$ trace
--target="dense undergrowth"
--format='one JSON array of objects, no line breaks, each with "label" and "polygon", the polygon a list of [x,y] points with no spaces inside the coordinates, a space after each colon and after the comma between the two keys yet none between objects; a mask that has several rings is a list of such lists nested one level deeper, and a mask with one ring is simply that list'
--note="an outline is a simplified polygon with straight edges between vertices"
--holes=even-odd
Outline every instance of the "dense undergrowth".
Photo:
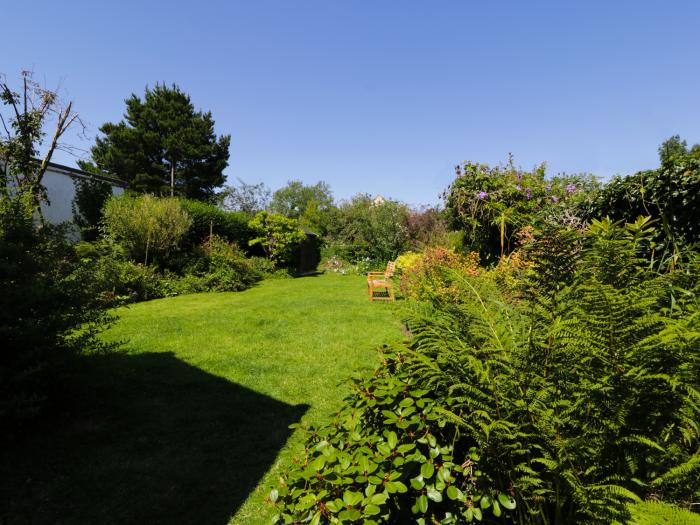
[{"label": "dense undergrowth", "polygon": [[656,230],[643,219],[627,226],[606,220],[593,222],[587,230],[545,229],[521,248],[519,267],[510,269],[511,279],[503,282],[497,271],[474,273],[437,265],[430,277],[442,271],[450,286],[411,305],[405,320],[413,336],[407,344],[384,349],[383,364],[371,375],[359,375],[353,382],[354,393],[332,423],[322,428],[308,428],[306,455],[283,478],[271,495],[282,522],[457,523],[469,522],[558,524],[627,522],[630,518],[627,503],[652,496],[673,501],[688,501],[700,495],[698,442],[700,355],[698,348],[697,259],[681,269],[653,266],[645,256]]}]

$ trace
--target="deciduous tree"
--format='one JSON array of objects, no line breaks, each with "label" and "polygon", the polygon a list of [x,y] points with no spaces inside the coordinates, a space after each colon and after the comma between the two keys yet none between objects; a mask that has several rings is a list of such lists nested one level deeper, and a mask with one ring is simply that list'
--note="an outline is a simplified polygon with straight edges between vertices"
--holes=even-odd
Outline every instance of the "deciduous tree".
[{"label": "deciduous tree", "polygon": [[[74,110],[72,101],[65,103],[60,99],[57,92],[44,88],[33,79],[33,71],[23,71],[20,91],[13,90],[4,79],[0,79],[0,101],[6,110],[0,112],[0,124],[2,128],[0,139],[0,190],[6,197],[11,186],[15,197],[25,196],[34,210],[39,210],[40,204],[47,200],[42,181],[55,150],[68,150],[72,148],[60,140],[73,124],[82,124],[78,113]],[[42,155],[40,150],[46,136],[51,136],[48,146]],[[53,122],[54,126],[52,133],[46,132]]]},{"label": "deciduous tree", "polygon": [[271,194],[270,190],[265,184],[261,182],[257,184],[249,184],[238,177],[237,184],[226,186],[219,195],[223,207],[228,210],[246,212],[244,213],[254,214],[267,208],[270,202]]},{"label": "deciduous tree", "polygon": [[333,196],[329,185],[325,181],[320,181],[313,185],[305,185],[301,180],[291,180],[283,187],[275,191],[270,205],[271,211],[293,218],[298,218],[302,216],[310,205],[320,210],[327,209],[333,205]]}]

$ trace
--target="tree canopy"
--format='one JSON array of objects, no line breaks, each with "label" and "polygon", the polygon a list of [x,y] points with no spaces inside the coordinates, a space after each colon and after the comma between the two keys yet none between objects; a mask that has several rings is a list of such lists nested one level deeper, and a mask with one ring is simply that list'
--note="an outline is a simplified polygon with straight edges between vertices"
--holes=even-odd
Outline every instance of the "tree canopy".
[{"label": "tree canopy", "polygon": [[91,149],[92,162],[80,162],[82,169],[94,171],[95,167],[105,173],[126,181],[133,190],[163,195],[172,194],[200,200],[212,200],[215,189],[224,184],[223,170],[228,166],[230,135],[217,136],[214,131],[214,121],[210,112],[196,111],[189,96],[176,85],[168,86],[157,84],[154,89],[146,88],[143,100],[134,93],[127,99],[124,119],[118,123],[106,123],[99,129],[102,134]]},{"label": "tree canopy", "polygon": [[614,220],[630,221],[640,216],[650,216],[657,224],[654,250],[657,258],[677,258],[686,247],[690,247],[700,242],[700,143],[690,147],[678,136],[672,136],[659,147],[660,168],[642,171],[626,177],[614,177],[596,196],[587,212],[589,219],[607,216]]},{"label": "tree canopy", "polygon": [[252,184],[247,183],[238,177],[236,183],[226,186],[218,195],[221,204],[226,210],[245,212],[245,213],[254,214],[267,208],[270,202],[271,192],[263,182]]},{"label": "tree canopy", "polygon": [[305,185],[301,180],[291,180],[283,187],[275,191],[270,206],[271,210],[291,218],[298,218],[302,216],[309,207],[316,208],[322,210],[329,208],[333,205],[333,196],[329,185],[325,181],[320,181],[313,185]]}]

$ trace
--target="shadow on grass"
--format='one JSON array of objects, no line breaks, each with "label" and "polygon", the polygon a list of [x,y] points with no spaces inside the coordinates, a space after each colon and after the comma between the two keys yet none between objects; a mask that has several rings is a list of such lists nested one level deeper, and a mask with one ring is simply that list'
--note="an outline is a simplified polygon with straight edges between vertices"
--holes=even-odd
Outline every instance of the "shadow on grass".
[{"label": "shadow on grass", "polygon": [[318,277],[324,275],[325,273],[324,271],[314,270],[316,271],[311,271],[300,273],[296,273],[292,274],[293,279],[294,278],[316,277]]},{"label": "shadow on grass", "polygon": [[22,443],[3,448],[0,510],[0,524],[104,524],[113,523],[226,524],[270,467],[291,434],[288,425],[299,420],[308,407],[288,405],[188,365],[167,352],[134,355],[117,354],[82,358],[71,370],[71,390],[65,393],[71,411],[58,415],[50,427],[36,432]]}]

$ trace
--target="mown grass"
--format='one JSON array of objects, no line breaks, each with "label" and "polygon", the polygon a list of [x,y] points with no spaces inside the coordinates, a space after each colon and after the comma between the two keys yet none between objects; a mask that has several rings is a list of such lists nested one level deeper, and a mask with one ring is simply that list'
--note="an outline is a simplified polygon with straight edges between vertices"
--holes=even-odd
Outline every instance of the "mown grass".
[{"label": "mown grass", "polygon": [[374,365],[377,345],[402,337],[392,303],[369,303],[361,276],[325,276],[267,281],[246,292],[190,295],[142,303],[118,310],[119,320],[105,335],[106,340],[126,342],[111,355],[82,357],[66,373],[63,408],[49,424],[35,430],[28,440],[3,450],[1,523],[149,523],[246,524],[269,523],[269,510],[263,501],[280,468],[290,457],[300,441],[287,426],[304,416],[320,422],[337,408],[347,391],[342,383],[357,367]]}]

